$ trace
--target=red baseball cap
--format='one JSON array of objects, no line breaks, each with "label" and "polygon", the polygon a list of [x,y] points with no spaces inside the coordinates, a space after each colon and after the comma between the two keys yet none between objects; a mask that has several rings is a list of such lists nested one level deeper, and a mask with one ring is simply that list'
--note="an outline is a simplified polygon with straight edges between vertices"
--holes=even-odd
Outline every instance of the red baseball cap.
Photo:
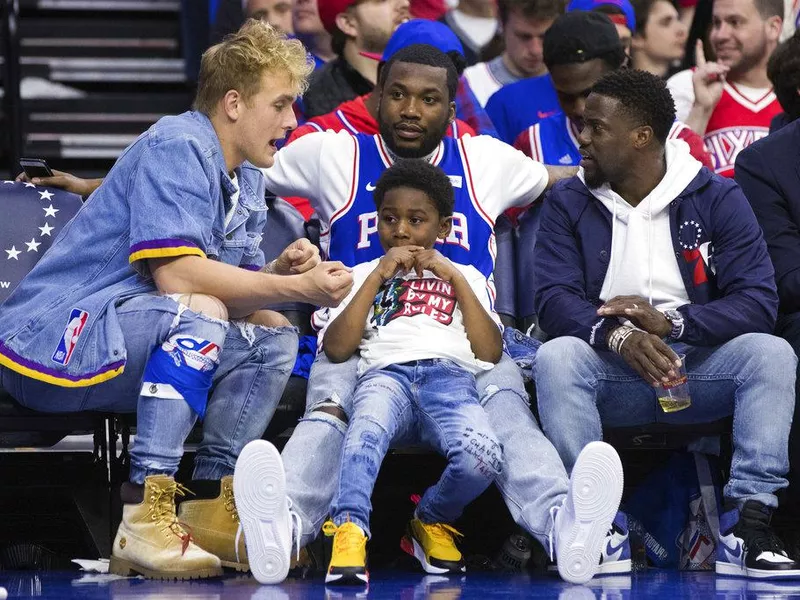
[{"label": "red baseball cap", "polygon": [[336,28],[336,17],[352,5],[358,0],[318,0],[318,10],[321,21],[325,29],[332,34]]}]

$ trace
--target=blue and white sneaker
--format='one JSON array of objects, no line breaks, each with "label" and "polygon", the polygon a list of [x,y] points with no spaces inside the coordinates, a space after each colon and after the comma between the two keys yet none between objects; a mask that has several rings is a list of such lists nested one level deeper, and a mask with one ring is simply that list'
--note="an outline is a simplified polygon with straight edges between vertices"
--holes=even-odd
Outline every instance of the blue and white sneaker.
[{"label": "blue and white sneaker", "polygon": [[632,566],[628,524],[626,514],[618,510],[606,539],[602,551],[597,575],[618,574],[630,573]]},{"label": "blue and white sneaker", "polygon": [[[599,570],[599,557],[607,546],[606,540],[619,507],[623,489],[623,472],[619,456],[611,446],[603,442],[592,442],[586,445],[578,457],[571,473],[567,495],[561,506],[553,507],[553,528],[550,535],[551,546],[550,553],[551,559],[555,558],[559,575],[567,582],[577,584],[587,583]],[[553,551],[553,542],[555,546],[555,557]]]},{"label": "blue and white sneaker", "polygon": [[782,542],[770,526],[771,510],[760,502],[748,499],[741,510],[735,508],[723,514],[720,520],[720,536],[717,548],[716,569],[718,575],[738,576],[759,579],[800,579],[800,565],[789,557]]},{"label": "blue and white sneaker", "polygon": [[[606,536],[600,557],[600,561],[596,576],[618,574],[629,574],[632,569],[631,553],[627,517],[624,512],[618,511]],[[552,563],[547,566],[548,572],[557,572],[557,563]]]}]

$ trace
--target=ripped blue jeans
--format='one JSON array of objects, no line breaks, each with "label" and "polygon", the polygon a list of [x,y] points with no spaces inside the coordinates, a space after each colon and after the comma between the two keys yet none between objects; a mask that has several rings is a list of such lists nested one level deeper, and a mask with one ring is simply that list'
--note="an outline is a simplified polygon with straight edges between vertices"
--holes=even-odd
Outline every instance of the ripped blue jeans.
[{"label": "ripped blue jeans", "polygon": [[369,537],[370,499],[379,470],[391,442],[395,437],[427,444],[447,458],[447,465],[439,481],[425,492],[417,507],[416,516],[425,523],[454,523],[465,507],[489,486],[502,469],[502,450],[491,428],[488,417],[480,404],[474,376],[454,362],[443,359],[429,359],[394,365],[365,373],[358,382],[353,400],[353,412],[344,442],[338,488],[331,507],[331,518],[337,526],[349,520],[361,527]]},{"label": "ripped blue jeans", "polygon": [[[477,374],[476,383],[480,402],[503,449],[504,467],[495,482],[514,520],[545,546],[552,526],[550,508],[560,506],[566,495],[568,484],[567,473],[555,449],[542,432],[531,411],[520,369],[506,353],[493,369]],[[312,365],[308,386],[306,415],[297,425],[282,454],[286,471],[287,493],[302,521],[301,544],[305,545],[316,537],[326,517],[338,487],[339,463],[348,421],[352,413],[354,390],[356,386],[359,356],[355,355],[342,364],[330,363],[322,352]],[[346,415],[344,420],[322,411],[322,407],[335,407]],[[392,447],[401,447],[408,442],[396,436],[392,443]]]},{"label": "ripped blue jeans", "polygon": [[146,294],[128,299],[115,308],[125,339],[127,359],[123,373],[108,381],[92,386],[77,388],[65,388],[38,381],[0,367],[0,383],[21,405],[43,412],[105,411],[137,414],[137,429],[131,452],[130,481],[141,484],[146,476],[156,474],[174,475],[183,454],[185,441],[197,421],[197,415],[186,402],[163,385],[143,387],[143,374],[154,350],[167,340],[183,335],[215,344],[221,348],[209,395],[203,426],[203,437],[195,458],[194,479],[217,479],[232,474],[240,451],[248,442],[261,437],[276,409],[295,361],[297,350],[297,333],[294,327],[265,328],[240,321],[224,322],[196,313],[169,296]]}]

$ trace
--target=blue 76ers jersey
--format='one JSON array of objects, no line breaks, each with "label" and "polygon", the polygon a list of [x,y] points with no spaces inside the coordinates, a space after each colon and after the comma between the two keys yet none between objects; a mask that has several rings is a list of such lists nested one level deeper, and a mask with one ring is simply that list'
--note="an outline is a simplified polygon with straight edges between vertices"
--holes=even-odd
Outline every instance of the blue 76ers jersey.
[{"label": "blue 76ers jersey", "polygon": [[[378,217],[373,198],[374,187],[381,174],[392,162],[390,155],[379,135],[358,134],[354,136],[356,143],[356,154],[353,167],[353,182],[345,205],[332,216],[328,230],[321,232],[321,240],[327,247],[328,259],[340,261],[350,267],[376,259],[384,254],[377,231]],[[435,152],[431,162],[442,169],[449,177],[455,191],[455,200],[452,231],[444,242],[437,242],[436,248],[445,256],[456,263],[475,266],[490,282],[496,253],[494,234],[494,219],[483,210],[475,194],[468,160],[460,142],[453,138],[445,138]]]},{"label": "blue 76ers jersey", "polygon": [[579,151],[579,143],[568,119],[564,114],[559,114],[543,119],[526,130],[523,135],[529,136],[527,141],[530,145],[530,156],[544,164],[571,166],[578,165],[581,159]]}]

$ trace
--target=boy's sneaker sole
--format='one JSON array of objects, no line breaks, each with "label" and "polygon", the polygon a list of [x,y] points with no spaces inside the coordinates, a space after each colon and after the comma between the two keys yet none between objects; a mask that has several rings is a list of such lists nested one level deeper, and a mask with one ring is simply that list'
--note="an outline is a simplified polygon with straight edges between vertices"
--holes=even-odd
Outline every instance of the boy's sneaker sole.
[{"label": "boy's sneaker sole", "polygon": [[354,585],[361,586],[368,585],[369,579],[369,575],[367,571],[359,567],[333,567],[326,573],[325,584],[344,585]]},{"label": "boy's sneaker sole", "polygon": [[286,579],[290,565],[292,538],[291,522],[286,495],[286,484],[282,460],[278,451],[271,443],[263,440],[256,440],[246,444],[237,461],[233,478],[234,497],[245,539],[251,572],[258,582],[264,584],[276,584]]},{"label": "boy's sneaker sole", "polygon": [[419,561],[423,569],[426,573],[438,575],[451,574],[458,574],[466,571],[466,567],[461,563],[451,562],[453,563],[444,563],[443,566],[437,566],[428,562],[423,548],[409,533],[401,539],[401,549],[412,556]]},{"label": "boy's sneaker sole", "polygon": [[603,546],[621,500],[624,481],[622,467],[618,454],[610,445],[602,442],[592,442],[583,449],[573,468],[569,483],[569,490],[565,502],[556,515],[556,548],[558,572],[565,581],[576,584],[586,583],[597,573]]}]

